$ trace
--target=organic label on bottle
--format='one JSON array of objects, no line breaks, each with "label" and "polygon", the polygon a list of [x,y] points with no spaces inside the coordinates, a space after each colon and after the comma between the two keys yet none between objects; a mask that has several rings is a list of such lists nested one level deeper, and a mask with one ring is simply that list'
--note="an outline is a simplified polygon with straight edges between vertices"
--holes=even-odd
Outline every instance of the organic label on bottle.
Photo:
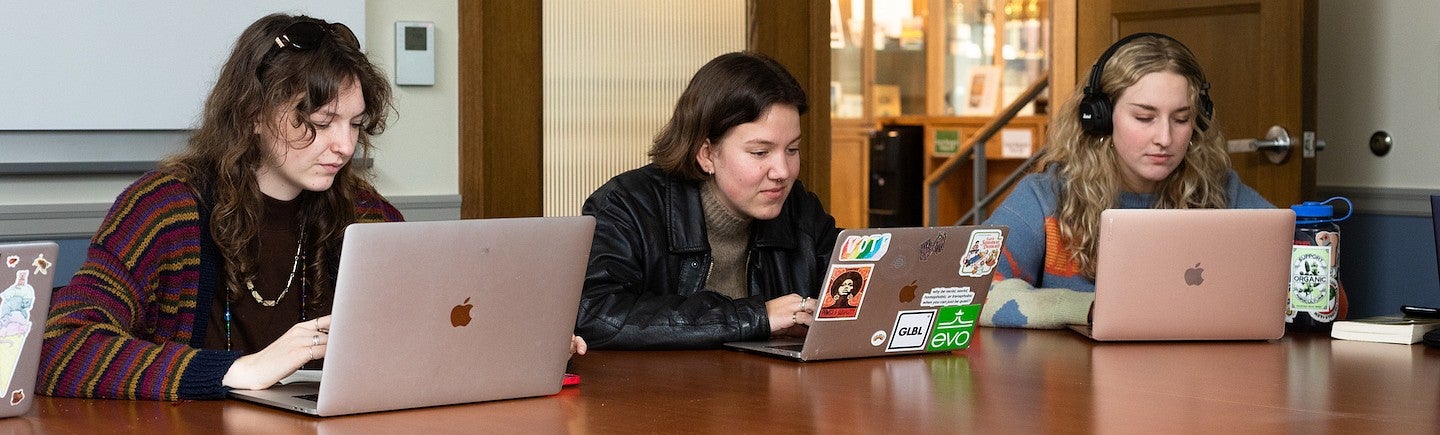
[{"label": "organic label on bottle", "polygon": [[1298,312],[1315,312],[1327,309],[1334,295],[1332,291],[1334,279],[1331,263],[1331,246],[1315,246],[1293,245],[1292,250],[1288,303],[1291,309]]}]

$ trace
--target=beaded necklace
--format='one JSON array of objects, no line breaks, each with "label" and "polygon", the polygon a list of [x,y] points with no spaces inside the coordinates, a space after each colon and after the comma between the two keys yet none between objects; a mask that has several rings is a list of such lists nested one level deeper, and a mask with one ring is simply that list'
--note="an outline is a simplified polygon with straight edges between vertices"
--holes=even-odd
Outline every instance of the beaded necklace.
[{"label": "beaded necklace", "polygon": [[[303,227],[300,232],[296,251],[292,265],[292,269],[287,277],[285,289],[273,300],[268,300],[261,297],[250,279],[246,279],[246,286],[254,300],[262,306],[269,307],[274,307],[284,298],[290,289],[297,272],[301,272],[299,322],[308,320],[306,312],[308,279],[304,275],[305,267],[300,266],[305,263],[306,257],[303,252],[303,246],[305,238],[305,231]],[[224,314],[226,343],[226,351],[233,350],[232,331],[234,318],[231,308],[231,298],[227,295],[225,299],[225,310]]]}]

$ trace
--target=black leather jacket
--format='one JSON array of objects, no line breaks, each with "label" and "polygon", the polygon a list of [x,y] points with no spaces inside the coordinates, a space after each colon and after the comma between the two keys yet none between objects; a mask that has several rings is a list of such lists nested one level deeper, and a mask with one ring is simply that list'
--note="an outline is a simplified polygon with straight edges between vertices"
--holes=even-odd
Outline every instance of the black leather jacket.
[{"label": "black leather jacket", "polygon": [[797,180],[776,219],[753,222],[748,252],[748,298],[734,299],[703,289],[711,263],[699,183],[682,181],[666,175],[653,164],[618,175],[597,190],[583,204],[582,214],[594,216],[597,223],[575,331],[593,348],[711,348],[726,342],[769,338],[770,330],[765,301],[790,293],[814,297],[839,230],[818,199]]}]

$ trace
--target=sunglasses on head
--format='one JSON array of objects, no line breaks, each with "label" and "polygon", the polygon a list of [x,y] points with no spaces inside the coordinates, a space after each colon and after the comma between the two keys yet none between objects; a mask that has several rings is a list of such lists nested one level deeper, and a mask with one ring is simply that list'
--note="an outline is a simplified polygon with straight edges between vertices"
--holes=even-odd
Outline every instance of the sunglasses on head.
[{"label": "sunglasses on head", "polygon": [[309,20],[302,20],[287,26],[283,33],[274,39],[277,48],[282,49],[288,48],[301,51],[313,49],[323,42],[327,35],[333,34],[350,47],[358,49],[359,45],[358,39],[348,27],[341,23],[331,23],[327,24],[322,22]]}]

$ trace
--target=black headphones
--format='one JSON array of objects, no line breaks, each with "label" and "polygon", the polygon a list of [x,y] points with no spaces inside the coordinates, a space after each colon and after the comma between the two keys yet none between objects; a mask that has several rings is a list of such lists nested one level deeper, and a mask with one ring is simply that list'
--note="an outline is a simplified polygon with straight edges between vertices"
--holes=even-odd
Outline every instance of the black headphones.
[{"label": "black headphones", "polygon": [[[1110,135],[1113,130],[1112,116],[1113,110],[1111,98],[1101,88],[1101,77],[1104,66],[1115,52],[1121,47],[1136,39],[1143,37],[1154,37],[1166,39],[1174,42],[1189,52],[1189,49],[1177,40],[1167,35],[1156,33],[1137,33],[1125,37],[1117,41],[1106,50],[1092,67],[1088,84],[1084,89],[1084,96],[1079,103],[1078,111],[1080,125],[1085,132],[1101,136]],[[1199,94],[1199,103],[1203,116],[1196,117],[1195,126],[1198,131],[1204,131],[1208,126],[1205,121],[1213,116],[1214,104],[1208,95],[1209,85],[1202,72]]]}]

